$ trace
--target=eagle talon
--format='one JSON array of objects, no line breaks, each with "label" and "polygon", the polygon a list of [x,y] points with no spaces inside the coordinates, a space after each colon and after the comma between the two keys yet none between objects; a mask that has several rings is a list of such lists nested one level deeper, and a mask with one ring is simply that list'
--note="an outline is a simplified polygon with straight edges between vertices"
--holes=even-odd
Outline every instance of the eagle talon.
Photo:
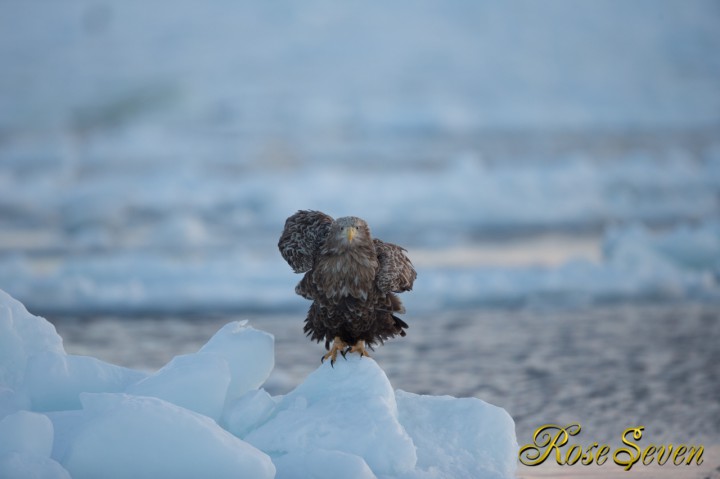
[{"label": "eagle talon", "polygon": [[370,356],[366,349],[365,348],[365,341],[361,340],[359,340],[351,347],[350,347],[348,352],[351,353],[355,352],[360,354],[361,359],[363,356],[370,357]]},{"label": "eagle talon", "polygon": [[344,358],[345,353],[343,352],[344,348],[349,346],[338,337],[335,337],[331,348],[321,359],[321,364],[325,360],[329,358],[331,359],[330,364],[334,369],[334,364],[337,359],[337,353],[340,351]]}]

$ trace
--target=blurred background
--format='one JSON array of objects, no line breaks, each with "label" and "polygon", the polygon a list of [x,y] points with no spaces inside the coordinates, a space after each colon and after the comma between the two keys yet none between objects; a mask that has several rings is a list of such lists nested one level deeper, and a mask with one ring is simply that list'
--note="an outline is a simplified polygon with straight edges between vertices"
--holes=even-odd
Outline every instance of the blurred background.
[{"label": "blurred background", "polygon": [[123,2],[79,1],[0,3],[0,287],[55,323],[70,353],[89,354],[136,368],[155,370],[174,355],[195,350],[228,320],[245,318],[276,335],[277,369],[267,386],[272,393],[284,393],[318,365],[323,348],[304,339],[301,324],[309,303],[294,294],[295,276],[275,247],[286,218],[299,209],[318,209],[336,217],[355,214],[367,220],[375,236],[405,246],[419,273],[413,292],[404,295],[410,336],[377,349],[375,356],[396,387],[423,393],[475,396],[506,408],[516,420],[521,444],[541,424],[579,420],[595,441],[619,437],[621,431],[642,421],[651,439],[720,441],[720,80],[720,5],[714,1],[429,1],[367,2],[305,1]]}]

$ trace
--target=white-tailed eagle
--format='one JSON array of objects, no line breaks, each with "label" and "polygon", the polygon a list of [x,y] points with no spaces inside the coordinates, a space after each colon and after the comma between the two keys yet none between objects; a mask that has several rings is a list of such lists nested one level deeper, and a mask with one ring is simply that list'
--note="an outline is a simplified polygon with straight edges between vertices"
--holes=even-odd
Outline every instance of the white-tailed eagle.
[{"label": "white-tailed eagle", "polygon": [[369,356],[365,348],[397,335],[405,336],[408,325],[395,315],[406,311],[396,294],[410,290],[416,277],[416,272],[404,249],[396,245],[372,238],[368,224],[358,217],[344,217],[336,220],[319,211],[302,210],[288,218],[278,244],[282,256],[296,273],[306,273],[294,290],[301,296],[313,301],[305,321],[304,332],[317,342],[324,340],[327,351],[321,361],[330,358],[333,365],[339,353],[357,352],[362,356]]}]

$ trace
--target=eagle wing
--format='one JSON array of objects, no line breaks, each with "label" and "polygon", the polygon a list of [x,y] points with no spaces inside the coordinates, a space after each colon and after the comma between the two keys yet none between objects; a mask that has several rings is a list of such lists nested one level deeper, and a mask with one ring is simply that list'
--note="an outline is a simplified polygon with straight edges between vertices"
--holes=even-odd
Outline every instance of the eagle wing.
[{"label": "eagle wing", "polygon": [[384,242],[378,239],[373,239],[374,245],[377,254],[379,266],[376,275],[376,283],[378,287],[382,292],[387,293],[393,292],[398,293],[411,290],[417,274],[410,260],[405,253],[406,249],[391,243]]},{"label": "eagle wing", "polygon": [[287,219],[282,233],[278,243],[278,247],[282,256],[297,274],[311,270],[317,255],[328,234],[333,218],[319,211],[307,210],[300,210]]}]

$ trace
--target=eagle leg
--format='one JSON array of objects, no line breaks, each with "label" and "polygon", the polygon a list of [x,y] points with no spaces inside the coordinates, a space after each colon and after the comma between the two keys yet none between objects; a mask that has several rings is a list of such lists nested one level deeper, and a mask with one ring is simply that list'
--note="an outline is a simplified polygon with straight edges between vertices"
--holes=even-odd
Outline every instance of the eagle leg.
[{"label": "eagle leg", "polygon": [[361,358],[364,356],[369,357],[371,357],[365,348],[365,341],[362,340],[358,340],[352,347],[348,347],[345,353],[359,353]]},{"label": "eagle leg", "polygon": [[333,342],[332,347],[321,359],[321,363],[322,363],[329,358],[331,358],[330,365],[331,363],[331,367],[334,367],[334,363],[337,358],[337,353],[340,351],[344,358],[345,354],[344,350],[349,346],[340,338],[336,336]]}]

